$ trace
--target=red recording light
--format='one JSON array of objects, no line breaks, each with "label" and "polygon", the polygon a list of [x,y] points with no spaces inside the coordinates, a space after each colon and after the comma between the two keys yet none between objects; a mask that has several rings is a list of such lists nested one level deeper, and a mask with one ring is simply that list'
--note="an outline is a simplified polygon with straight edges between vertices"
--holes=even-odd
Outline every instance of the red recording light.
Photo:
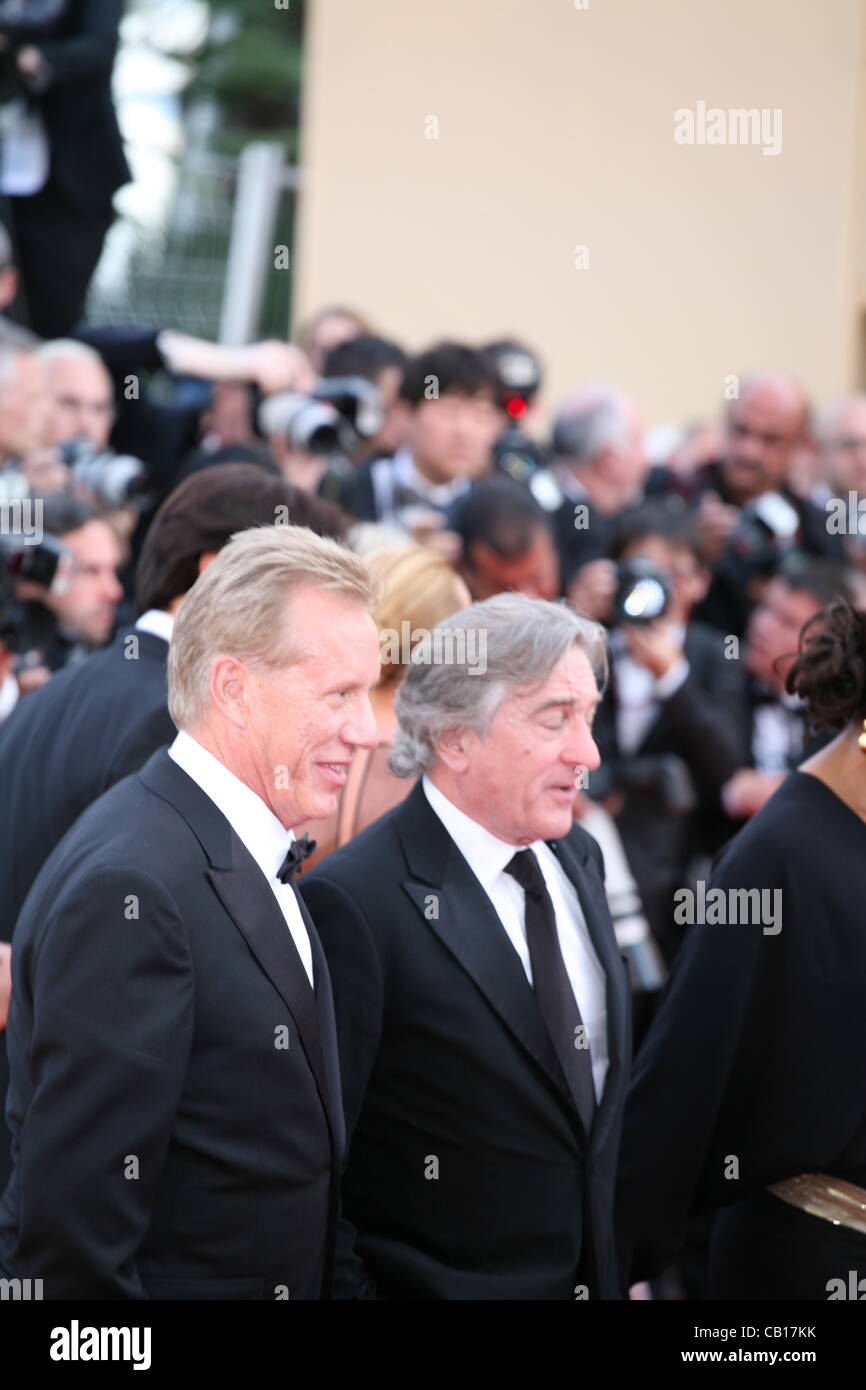
[{"label": "red recording light", "polygon": [[526,413],[527,407],[525,400],[518,396],[513,396],[506,401],[505,406],[506,412],[513,421],[521,418]]}]

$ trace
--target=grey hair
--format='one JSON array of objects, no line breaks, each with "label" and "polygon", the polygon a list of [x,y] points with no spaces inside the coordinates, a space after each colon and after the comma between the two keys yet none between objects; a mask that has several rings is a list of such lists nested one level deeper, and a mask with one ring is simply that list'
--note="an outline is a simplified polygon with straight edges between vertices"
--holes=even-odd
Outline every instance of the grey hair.
[{"label": "grey hair", "polygon": [[[544,681],[574,645],[585,651],[601,691],[607,679],[607,650],[604,629],[565,601],[553,602],[508,592],[474,604],[448,617],[418,642],[396,697],[398,726],[387,766],[397,777],[416,777],[433,765],[439,740],[447,730],[466,726],[484,737],[500,704],[518,689]],[[485,663],[483,670],[470,657],[482,647]],[[436,660],[436,654],[447,648],[442,635],[449,635],[448,659]]]},{"label": "grey hair", "polygon": [[577,393],[561,404],[554,421],[552,442],[554,453],[576,464],[588,462],[605,449],[621,449],[626,442],[628,427],[628,403],[621,393],[612,387],[596,386]]}]

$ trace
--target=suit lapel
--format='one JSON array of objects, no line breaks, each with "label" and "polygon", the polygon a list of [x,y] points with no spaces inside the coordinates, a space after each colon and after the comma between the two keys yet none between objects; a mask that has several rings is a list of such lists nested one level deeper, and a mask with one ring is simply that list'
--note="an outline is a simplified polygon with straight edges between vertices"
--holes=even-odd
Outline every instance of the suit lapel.
[{"label": "suit lapel", "polygon": [[320,1038],[320,1026],[314,993],[288,927],[274,895],[263,874],[236,835],[232,832],[237,863],[229,869],[211,868],[208,876],[222,902],[262,969],[280,994],[294,1019],[300,1041],[314,1076],[326,1113],[331,1116],[329,1089]]},{"label": "suit lapel", "polygon": [[[335,1141],[334,1118],[320,1032],[321,1025],[314,993],[279,904],[261,870],[220,811],[201,788],[163,750],[158,751],[138,774],[146,786],[171,804],[183,816],[198,839],[210,863],[207,876],[229,916],[246,941],[257,962],[282,997],[293,1018],[301,1045],[313,1074]],[[309,914],[304,917],[310,931]]]},{"label": "suit lapel", "polygon": [[402,887],[428,925],[478,987],[503,1022],[544,1071],[568,1105],[578,1129],[582,1132],[578,1113],[535,998],[519,958],[486,892],[431,807],[419,782],[400,811],[396,823],[414,876],[404,881]]},{"label": "suit lapel", "polygon": [[310,914],[297,888],[293,884],[293,891],[309,935],[312,951],[315,988],[315,997],[319,1019],[318,1036],[321,1040],[332,1130],[335,1148],[340,1162],[345,1146],[345,1123],[342,1102],[342,1092],[337,1045],[336,1018],[330,977],[323,949]]}]

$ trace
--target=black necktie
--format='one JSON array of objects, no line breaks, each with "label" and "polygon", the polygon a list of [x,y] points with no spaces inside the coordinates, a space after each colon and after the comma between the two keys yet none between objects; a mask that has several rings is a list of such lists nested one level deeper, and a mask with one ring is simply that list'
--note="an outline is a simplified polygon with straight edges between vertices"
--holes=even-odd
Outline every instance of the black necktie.
[{"label": "black necktie", "polygon": [[590,1130],[595,1110],[595,1095],[589,1042],[559,946],[554,909],[539,864],[533,851],[526,849],[516,853],[504,870],[514,877],[525,892],[525,924],[536,999],[587,1134]]},{"label": "black necktie", "polygon": [[304,860],[315,851],[317,842],[309,840],[308,834],[305,832],[300,838],[293,840],[283,862],[276,875],[283,883],[290,882],[296,877]]}]

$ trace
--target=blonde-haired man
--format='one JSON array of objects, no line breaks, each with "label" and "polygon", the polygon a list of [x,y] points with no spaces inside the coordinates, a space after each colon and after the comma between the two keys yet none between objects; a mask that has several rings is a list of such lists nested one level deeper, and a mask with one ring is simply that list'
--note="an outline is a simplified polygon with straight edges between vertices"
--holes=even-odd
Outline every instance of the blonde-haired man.
[{"label": "blonde-haired man", "polygon": [[180,731],[174,743],[91,805],[48,859],[18,919],[13,955],[13,994],[8,1031],[14,1171],[0,1205],[0,1263],[13,1276],[42,1278],[44,1298],[311,1299],[329,1296],[338,1174],[344,1138],[332,1001],[322,949],[291,882],[298,855],[290,829],[303,820],[332,813],[353,752],[377,739],[367,693],[379,675],[378,637],[369,611],[374,587],[363,562],[337,544],[296,527],[263,527],[235,535],[189,591],[174,628],[168,665],[169,709]]}]

